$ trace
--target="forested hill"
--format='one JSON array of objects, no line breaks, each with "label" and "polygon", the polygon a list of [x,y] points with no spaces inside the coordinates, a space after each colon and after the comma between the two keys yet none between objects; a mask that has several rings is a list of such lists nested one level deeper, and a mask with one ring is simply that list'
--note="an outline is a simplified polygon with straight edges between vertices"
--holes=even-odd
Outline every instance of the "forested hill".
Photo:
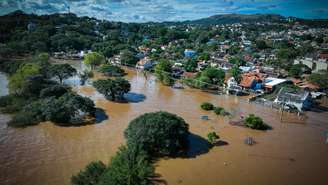
[{"label": "forested hill", "polygon": [[[80,17],[72,13],[43,15],[27,14],[21,11],[16,11],[6,15],[0,16],[0,58],[26,54],[26,53],[63,51],[68,52],[72,51],[91,50],[101,52],[104,56],[109,57],[119,53],[123,50],[127,50],[135,52],[137,47],[141,45],[145,45],[149,47],[158,48],[162,45],[166,45],[170,42],[175,40],[184,39],[188,40],[189,45],[197,44],[196,40],[202,43],[208,42],[210,38],[218,34],[227,39],[231,39],[235,37],[233,33],[224,33],[229,31],[220,30],[216,32],[211,29],[211,25],[218,24],[238,23],[273,22],[285,21],[285,23],[293,25],[296,21],[314,27],[328,27],[328,20],[306,20],[294,18],[286,20],[283,16],[270,14],[242,15],[237,14],[217,15],[207,18],[192,21],[157,23],[130,23],[114,22],[87,17]],[[274,29],[280,29],[280,26],[266,24],[261,27],[252,28],[261,32]],[[187,33],[186,29],[190,24],[199,25],[199,29]],[[175,25],[175,28],[167,28],[171,25]]]},{"label": "forested hill", "polygon": [[206,18],[190,21],[185,21],[181,23],[190,24],[210,25],[230,24],[237,23],[246,23],[265,22],[277,22],[284,21],[287,19],[286,18],[280,15],[274,14],[252,14],[248,15],[242,14],[224,14],[220,15],[216,15]]}]

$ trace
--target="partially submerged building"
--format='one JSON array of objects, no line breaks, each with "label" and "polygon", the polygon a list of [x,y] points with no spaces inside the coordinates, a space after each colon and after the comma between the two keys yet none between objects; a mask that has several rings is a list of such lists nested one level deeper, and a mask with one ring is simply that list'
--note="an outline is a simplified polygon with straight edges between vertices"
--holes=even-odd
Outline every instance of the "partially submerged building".
[{"label": "partially submerged building", "polygon": [[274,102],[281,105],[285,107],[286,106],[290,107],[295,108],[300,112],[305,109],[311,108],[312,104],[310,95],[310,91],[291,89],[293,88],[283,88],[285,87],[281,88]]},{"label": "partially submerged building", "polygon": [[152,68],[156,63],[156,62],[152,60],[148,57],[146,57],[137,62],[136,67],[136,68],[146,70]]},{"label": "partially submerged building", "polygon": [[242,79],[239,85],[244,88],[249,89],[255,90],[262,89],[263,87],[263,83],[265,79],[266,75],[261,73],[253,72],[248,72],[250,73],[246,73],[242,74]]}]

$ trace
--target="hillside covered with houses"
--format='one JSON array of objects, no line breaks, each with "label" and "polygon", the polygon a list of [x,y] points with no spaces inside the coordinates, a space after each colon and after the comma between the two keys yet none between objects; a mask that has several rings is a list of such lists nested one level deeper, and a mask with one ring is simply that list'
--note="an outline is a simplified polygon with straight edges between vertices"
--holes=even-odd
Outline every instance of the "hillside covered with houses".
[{"label": "hillside covered with houses", "polygon": [[[113,22],[86,17],[78,17],[73,14],[32,15],[18,11],[0,17],[1,26],[0,49],[0,65],[6,66],[6,59],[22,57],[42,52],[48,52],[54,59],[83,59],[85,54],[96,52],[104,56],[108,64],[115,65],[123,65],[153,72],[156,65],[161,61],[166,60],[170,65],[170,69],[166,71],[168,77],[191,87],[220,92],[227,92],[235,94],[254,94],[258,97],[273,101],[277,98],[278,93],[281,88],[300,89],[296,92],[309,91],[308,96],[315,98],[326,95],[328,86],[327,74],[328,64],[328,30],[320,20],[304,20],[288,17],[259,15],[242,19],[236,19],[236,16],[226,15],[223,22],[212,21],[223,17],[213,17],[190,22],[173,23],[131,23]],[[167,84],[174,86],[174,82]]]}]

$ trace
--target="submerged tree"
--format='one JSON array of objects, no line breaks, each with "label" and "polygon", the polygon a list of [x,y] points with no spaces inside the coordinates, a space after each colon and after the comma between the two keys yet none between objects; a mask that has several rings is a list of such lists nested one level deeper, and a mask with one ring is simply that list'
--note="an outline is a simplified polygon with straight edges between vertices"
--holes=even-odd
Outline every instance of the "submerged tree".
[{"label": "submerged tree", "polygon": [[124,98],[124,94],[129,92],[131,87],[130,82],[122,78],[117,78],[115,79],[98,80],[93,83],[93,86],[102,94],[108,99],[113,100],[111,101],[123,100]]},{"label": "submerged tree", "polygon": [[27,85],[28,87],[28,77],[29,77],[40,74],[40,70],[41,68],[39,65],[35,64],[27,63],[29,64],[24,64],[21,66],[19,68],[16,72],[16,73],[12,75],[9,79],[9,87],[10,93],[21,95],[22,95],[24,88],[26,88]]},{"label": "submerged tree", "polygon": [[119,150],[115,156],[111,160],[106,170],[102,176],[100,180],[99,185],[149,185],[151,178],[154,174],[154,168],[151,163],[147,154],[142,150],[140,148],[131,146],[127,147],[124,146],[119,148]]},{"label": "submerged tree", "polygon": [[153,113],[146,113],[131,121],[128,127],[125,131],[125,136],[127,139],[128,146],[137,146],[144,150],[151,155],[176,155],[185,149],[188,145],[189,127],[187,123],[180,117],[176,115],[166,112],[155,112]]},{"label": "submerged tree", "polygon": [[[59,97],[53,96],[42,99],[37,100],[32,102],[25,106],[24,106],[23,110],[15,115],[9,125],[15,127],[33,125],[43,121],[51,121],[57,124],[63,126],[78,125],[85,124],[82,122],[74,123],[71,121],[75,118],[87,115],[94,116],[96,108],[92,100],[86,97],[83,97],[79,95],[71,93],[66,93]],[[20,116],[24,115],[25,117]]]},{"label": "submerged tree", "polygon": [[125,75],[125,71],[121,68],[118,66],[116,66],[108,64],[104,64],[100,66],[99,71],[99,72],[103,73],[108,76],[123,76]]},{"label": "submerged tree", "polygon": [[267,127],[264,123],[262,119],[262,118],[259,117],[254,115],[255,114],[250,114],[245,120],[245,126],[246,126],[250,128],[259,130],[263,130],[267,129]]},{"label": "submerged tree", "polygon": [[173,85],[174,81],[172,77],[171,78],[172,68],[172,64],[167,60],[160,60],[158,64],[156,65],[155,69],[155,73],[157,77],[157,79],[163,83],[163,84],[168,86]]},{"label": "submerged tree", "polygon": [[62,85],[62,82],[63,80],[73,76],[76,75],[77,72],[75,68],[68,64],[56,64],[58,65],[53,65],[49,68],[49,72],[50,76],[57,78]]},{"label": "submerged tree", "polygon": [[138,59],[135,55],[135,53],[129,50],[126,49],[122,51],[120,56],[121,58],[121,62],[123,65],[134,66],[135,66],[138,60]]},{"label": "submerged tree", "polygon": [[102,54],[95,52],[91,52],[93,53],[89,53],[84,56],[84,64],[92,66],[91,67],[91,69],[95,69],[95,67],[100,65],[101,64],[105,63],[105,58]]},{"label": "submerged tree", "polygon": [[215,145],[215,143],[220,137],[215,133],[217,132],[211,132],[209,133],[208,133],[207,137],[209,142],[213,145],[214,143]]},{"label": "submerged tree", "polygon": [[200,107],[204,110],[209,111],[214,109],[215,108],[213,104],[208,102],[203,102],[205,103],[202,103]]},{"label": "submerged tree", "polygon": [[71,177],[71,184],[74,185],[97,185],[99,182],[101,177],[104,173],[106,170],[106,165],[100,161],[94,161],[87,165],[85,169],[79,172],[78,174]]}]

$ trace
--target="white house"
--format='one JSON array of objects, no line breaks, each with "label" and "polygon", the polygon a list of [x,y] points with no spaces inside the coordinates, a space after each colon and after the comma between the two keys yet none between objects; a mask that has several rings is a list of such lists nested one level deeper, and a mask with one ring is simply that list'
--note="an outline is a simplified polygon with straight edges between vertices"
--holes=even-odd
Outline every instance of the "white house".
[{"label": "white house", "polygon": [[315,59],[309,58],[303,58],[299,59],[295,59],[294,61],[294,64],[303,64],[307,66],[311,69],[312,69],[313,72],[317,72],[321,70],[326,70],[327,72],[328,68],[328,64],[327,60],[323,59],[313,60]]},{"label": "white house", "polygon": [[154,64],[155,66],[155,62],[150,59],[149,57],[146,57],[137,62],[136,67],[136,68],[141,69],[148,69],[152,67]]},{"label": "white house", "polygon": [[279,104],[283,106],[289,106],[297,108],[300,112],[304,109],[310,108],[311,104],[311,102],[310,93],[307,91],[301,91],[288,88],[281,88],[274,102]]}]

